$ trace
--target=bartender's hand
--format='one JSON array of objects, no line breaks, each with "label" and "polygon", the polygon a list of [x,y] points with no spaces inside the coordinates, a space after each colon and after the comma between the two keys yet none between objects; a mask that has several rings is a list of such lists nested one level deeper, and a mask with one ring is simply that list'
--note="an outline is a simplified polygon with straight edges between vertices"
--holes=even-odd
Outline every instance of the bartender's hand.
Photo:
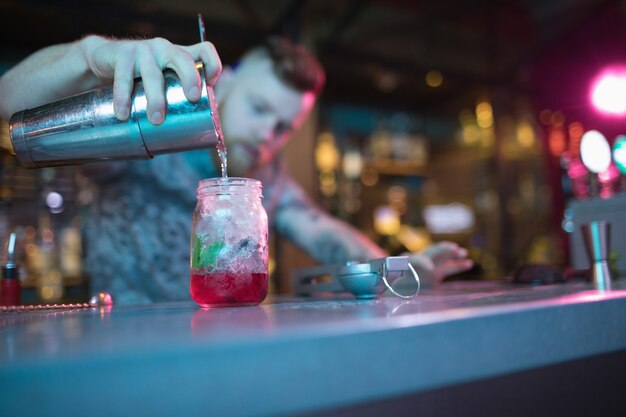
[{"label": "bartender's hand", "polygon": [[36,107],[77,94],[113,83],[115,114],[121,120],[126,120],[130,112],[130,98],[135,77],[142,77],[146,94],[148,117],[151,123],[157,125],[163,122],[165,115],[164,83],[162,69],[172,68],[180,78],[187,98],[194,102],[201,97],[201,80],[194,63],[200,60],[206,65],[209,84],[213,85],[221,71],[221,61],[212,43],[204,42],[189,46],[180,46],[160,38],[141,40],[117,40],[91,35],[74,42],[49,46],[33,53],[0,76],[0,119],[8,121],[12,115],[19,111]]},{"label": "bartender's hand", "polygon": [[446,241],[441,241],[430,246],[421,252],[407,254],[412,265],[416,270],[419,276],[422,287],[426,288],[433,287],[442,282],[445,277],[468,270],[473,266],[473,261],[467,258],[468,250],[455,243]]},{"label": "bartender's hand", "polygon": [[106,80],[113,79],[114,107],[116,117],[121,120],[126,120],[130,115],[131,97],[134,77],[141,77],[142,79],[147,101],[147,110],[149,121],[154,125],[159,125],[165,120],[166,102],[164,92],[164,81],[162,71],[167,68],[174,70],[180,79],[187,99],[194,102],[201,98],[201,78],[195,66],[195,61],[202,61],[205,66],[209,84],[213,85],[221,71],[221,61],[213,45],[209,41],[189,46],[176,45],[163,38],[140,40],[114,40],[96,36],[88,36],[81,41],[90,71],[98,78]]}]

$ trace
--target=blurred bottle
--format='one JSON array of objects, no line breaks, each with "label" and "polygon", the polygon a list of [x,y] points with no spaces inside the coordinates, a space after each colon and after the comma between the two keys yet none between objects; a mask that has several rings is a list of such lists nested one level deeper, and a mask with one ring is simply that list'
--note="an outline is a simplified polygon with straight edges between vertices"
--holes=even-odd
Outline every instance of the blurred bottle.
[{"label": "blurred bottle", "polygon": [[39,255],[39,246],[37,240],[37,231],[35,227],[31,226],[25,226],[23,232],[23,238],[22,242],[23,250],[23,261],[25,269],[27,282],[35,282],[41,273],[42,269],[41,258]]},{"label": "blurred bottle", "polygon": [[39,227],[41,234],[41,240],[39,246],[38,256],[40,257],[41,272],[37,284],[38,294],[41,300],[45,302],[59,302],[63,296],[64,291],[63,282],[63,277],[58,268],[56,247],[54,237],[54,232],[51,226],[50,215],[47,213],[41,213],[39,221]]},{"label": "blurred bottle", "polygon": [[59,262],[60,270],[63,276],[69,278],[78,278],[82,276],[82,240],[80,230],[80,217],[75,217],[69,226],[63,229],[60,234],[59,241]]},{"label": "blurred bottle", "polygon": [[0,278],[1,282],[0,289],[0,305],[6,306],[15,305],[19,305],[21,302],[21,285],[19,277],[19,267],[15,262],[16,233],[12,231],[7,246],[7,259],[0,269],[1,271]]}]

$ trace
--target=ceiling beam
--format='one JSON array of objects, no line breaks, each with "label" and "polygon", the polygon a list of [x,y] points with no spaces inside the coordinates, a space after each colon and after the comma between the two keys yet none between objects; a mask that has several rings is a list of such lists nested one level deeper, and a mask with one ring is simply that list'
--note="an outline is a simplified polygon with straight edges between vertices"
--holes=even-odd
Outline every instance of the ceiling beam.
[{"label": "ceiling beam", "polygon": [[290,0],[289,2],[273,25],[270,31],[271,34],[276,34],[284,36],[292,40],[297,42],[301,41],[302,36],[301,29],[301,12],[308,0]]},{"label": "ceiling beam", "polygon": [[317,50],[322,50],[334,44],[337,44],[344,32],[354,23],[371,0],[352,0],[350,4],[345,8],[343,12],[334,23],[327,36],[325,39],[318,41]]},{"label": "ceiling beam", "polygon": [[248,26],[252,27],[256,31],[260,32],[268,29],[264,27],[263,20],[260,15],[249,0],[234,0],[240,12],[247,22]]}]

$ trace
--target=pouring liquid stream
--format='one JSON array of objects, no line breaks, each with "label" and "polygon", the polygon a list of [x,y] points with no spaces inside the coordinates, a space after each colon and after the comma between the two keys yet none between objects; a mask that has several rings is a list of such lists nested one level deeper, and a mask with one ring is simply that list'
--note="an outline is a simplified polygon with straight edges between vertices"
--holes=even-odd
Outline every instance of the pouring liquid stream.
[{"label": "pouring liquid stream", "polygon": [[227,158],[227,148],[224,143],[223,136],[220,136],[218,143],[216,147],[218,155],[220,162],[222,178],[228,178],[227,169],[228,165]]},{"label": "pouring liquid stream", "polygon": [[[193,225],[191,233],[195,236],[192,245],[192,267],[190,279],[190,293],[193,299],[201,306],[206,308],[213,307],[243,305],[256,305],[264,300],[268,292],[267,279],[267,259],[265,258],[265,271],[257,272],[251,268],[255,262],[248,264],[249,258],[258,252],[255,246],[255,236],[254,219],[247,219],[249,229],[239,227],[239,231],[233,227],[234,235],[240,234],[238,241],[228,242],[224,238],[217,235],[207,242],[205,237],[197,234]],[[229,211],[239,209],[232,205],[227,169],[227,150],[219,121],[213,124],[217,138],[216,148],[221,167],[221,181],[226,189],[220,193],[222,197],[219,204],[231,204],[223,207]],[[222,266],[218,267],[218,258],[224,250],[229,251],[234,256],[239,256],[241,262],[236,269]],[[205,41],[205,31],[202,17],[199,13],[198,20],[201,41]],[[245,213],[250,213],[249,209],[243,208]],[[260,205],[261,210],[264,214],[264,209]],[[248,242],[242,247],[242,242]],[[251,244],[249,249],[243,249]],[[238,250],[232,249],[238,246]]]},{"label": "pouring liquid stream", "polygon": [[[228,178],[227,169],[227,148],[224,142],[224,138],[221,132],[221,127],[216,126],[216,131],[218,139],[216,147],[218,155],[220,162],[222,178]],[[198,13],[198,25],[201,43],[206,41],[206,32],[203,19],[202,14]]]}]

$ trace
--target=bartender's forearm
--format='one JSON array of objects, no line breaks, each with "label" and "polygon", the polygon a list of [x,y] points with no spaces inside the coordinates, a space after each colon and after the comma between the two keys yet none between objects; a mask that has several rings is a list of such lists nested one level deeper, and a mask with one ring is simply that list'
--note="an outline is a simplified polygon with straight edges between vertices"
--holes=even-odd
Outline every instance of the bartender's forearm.
[{"label": "bartender's forearm", "polygon": [[275,226],[279,233],[285,236],[319,262],[326,264],[343,263],[356,260],[362,261],[387,256],[386,252],[371,241],[363,234],[352,226],[330,216],[315,206],[307,205],[300,202],[292,202],[278,211],[275,222]]},{"label": "bartender's forearm", "polygon": [[109,40],[95,36],[89,36],[78,41],[46,47],[32,54],[0,77],[0,117],[8,121],[13,114],[21,110],[35,107],[72,95],[80,93],[104,84],[105,80],[97,77],[91,72],[88,57],[93,49]]}]

